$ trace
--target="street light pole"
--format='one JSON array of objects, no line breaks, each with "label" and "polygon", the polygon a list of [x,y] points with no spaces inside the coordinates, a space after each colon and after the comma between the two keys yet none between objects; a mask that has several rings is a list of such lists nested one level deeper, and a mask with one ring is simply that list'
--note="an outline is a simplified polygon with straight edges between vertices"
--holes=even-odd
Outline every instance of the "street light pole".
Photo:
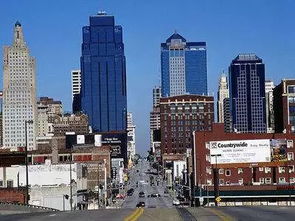
[{"label": "street light pole", "polygon": [[28,169],[28,140],[27,135],[28,137],[27,128],[27,124],[32,124],[33,122],[33,120],[25,120],[25,159],[26,175],[26,201],[25,201],[28,206],[29,202],[29,186]]}]

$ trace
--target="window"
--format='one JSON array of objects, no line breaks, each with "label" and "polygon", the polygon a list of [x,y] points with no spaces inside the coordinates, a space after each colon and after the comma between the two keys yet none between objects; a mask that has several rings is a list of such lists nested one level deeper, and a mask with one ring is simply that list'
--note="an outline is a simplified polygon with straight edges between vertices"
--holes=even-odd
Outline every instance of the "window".
[{"label": "window", "polygon": [[242,174],[243,172],[243,168],[238,168],[238,174]]},{"label": "window", "polygon": [[225,175],[227,176],[231,176],[231,170],[225,170]]},{"label": "window", "polygon": [[13,186],[13,180],[7,180],[7,188],[12,188]]},{"label": "window", "polygon": [[207,185],[212,185],[212,179],[207,179]]},{"label": "window", "polygon": [[278,170],[279,168],[279,173],[285,173],[285,167],[279,167]]},{"label": "window", "polygon": [[259,182],[260,184],[264,184],[264,178],[259,178]]},{"label": "window", "polygon": [[0,187],[3,187],[3,180],[0,180]]},{"label": "window", "polygon": [[206,167],[206,172],[207,174],[211,174],[212,172],[211,167]]},{"label": "window", "polygon": [[206,161],[210,162],[211,161],[210,157],[211,156],[207,154],[206,157]]},{"label": "window", "polygon": [[293,166],[288,166],[288,169],[289,173],[295,172],[294,171],[294,166],[292,165]]},{"label": "window", "polygon": [[293,86],[288,86],[288,93],[295,93],[295,86],[291,85]]},{"label": "window", "polygon": [[238,180],[238,183],[241,185],[243,185],[243,178],[242,178]]},{"label": "window", "polygon": [[219,169],[219,174],[224,174],[224,169]]},{"label": "window", "polygon": [[271,179],[272,178],[269,177],[265,178],[265,184],[271,184]]},{"label": "window", "polygon": [[259,171],[262,172],[263,172],[264,168],[263,167],[259,167]]},{"label": "window", "polygon": [[271,168],[269,167],[265,167],[265,173],[271,173]]},{"label": "window", "polygon": [[219,179],[219,185],[224,185],[224,179]]},{"label": "window", "polygon": [[290,160],[294,160],[294,153],[292,152],[288,152],[287,155],[287,159]]},{"label": "window", "polygon": [[295,183],[295,178],[293,177],[290,178],[290,183]]},{"label": "window", "polygon": [[286,183],[286,181],[285,177],[279,177],[279,183]]}]

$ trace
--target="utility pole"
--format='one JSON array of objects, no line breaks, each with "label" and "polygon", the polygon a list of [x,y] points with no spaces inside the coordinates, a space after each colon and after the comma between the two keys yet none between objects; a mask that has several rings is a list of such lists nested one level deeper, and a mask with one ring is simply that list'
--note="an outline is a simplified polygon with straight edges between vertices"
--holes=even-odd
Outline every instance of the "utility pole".
[{"label": "utility pole", "polygon": [[222,155],[220,154],[211,154],[211,157],[215,157],[216,162],[215,163],[215,168],[213,168],[214,182],[214,193],[215,197],[214,202],[215,200],[215,206],[218,206],[217,197],[219,197],[219,170],[217,164],[217,157],[219,157]]},{"label": "utility pole", "polygon": [[105,195],[105,199],[104,204],[105,202],[105,209],[107,204],[107,202],[106,204],[107,200],[107,176],[106,163],[106,159],[104,159],[104,183]]},{"label": "utility pole", "polygon": [[27,128],[27,124],[32,124],[33,122],[33,120],[25,120],[25,159],[26,175],[26,201],[25,201],[28,206],[29,202],[29,186],[28,169],[28,140],[27,136],[28,138]]},{"label": "utility pole", "polygon": [[72,192],[72,159],[73,161],[72,156],[72,152],[73,146],[71,146],[70,155],[70,207],[71,211],[73,210],[72,205],[73,201]]},{"label": "utility pole", "polygon": [[100,205],[99,200],[100,196],[99,198],[100,183],[100,170],[99,172],[100,168],[100,163],[98,160],[98,167],[97,182],[97,194],[98,206],[99,209]]}]

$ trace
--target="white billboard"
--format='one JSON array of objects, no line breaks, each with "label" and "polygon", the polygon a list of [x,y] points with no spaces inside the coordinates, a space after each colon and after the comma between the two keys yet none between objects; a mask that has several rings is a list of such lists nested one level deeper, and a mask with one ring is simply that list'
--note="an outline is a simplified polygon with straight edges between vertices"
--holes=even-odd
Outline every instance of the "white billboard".
[{"label": "white billboard", "polygon": [[[266,139],[258,139],[256,140],[239,140],[223,141],[219,141],[209,142],[211,164],[215,164],[217,160],[217,164],[243,163],[248,163],[271,162],[271,144],[270,140]],[[213,155],[219,155],[217,156],[211,156]]]},{"label": "white billboard", "polygon": [[77,135],[77,144],[85,144],[85,136],[83,135]]},{"label": "white billboard", "polygon": [[97,134],[94,136],[95,140],[95,146],[98,147],[102,146],[102,135],[98,134]]}]

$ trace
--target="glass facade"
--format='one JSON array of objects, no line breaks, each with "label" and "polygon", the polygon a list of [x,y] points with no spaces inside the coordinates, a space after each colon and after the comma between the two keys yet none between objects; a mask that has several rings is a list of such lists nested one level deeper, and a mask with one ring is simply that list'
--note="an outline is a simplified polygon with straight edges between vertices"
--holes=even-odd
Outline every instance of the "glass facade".
[{"label": "glass facade", "polygon": [[262,133],[266,132],[266,124],[265,89],[265,67],[260,58],[253,54],[242,54],[233,60],[229,69],[229,80],[230,106],[232,118],[233,128],[234,131],[248,133],[246,132],[258,133]]},{"label": "glass facade", "polygon": [[127,115],[126,77],[126,65],[124,53],[124,47],[122,35],[122,26],[115,26],[114,16],[110,16],[103,13],[94,16],[90,16],[90,25],[82,28],[83,36],[81,63],[81,110],[89,116],[89,122],[94,132],[101,132],[126,130],[127,125],[126,121]]},{"label": "glass facade", "polygon": [[161,43],[161,62],[162,96],[165,97],[181,95],[185,94],[206,95],[207,93],[207,67],[206,42],[188,42],[179,34],[175,33],[166,40],[166,43]]}]

